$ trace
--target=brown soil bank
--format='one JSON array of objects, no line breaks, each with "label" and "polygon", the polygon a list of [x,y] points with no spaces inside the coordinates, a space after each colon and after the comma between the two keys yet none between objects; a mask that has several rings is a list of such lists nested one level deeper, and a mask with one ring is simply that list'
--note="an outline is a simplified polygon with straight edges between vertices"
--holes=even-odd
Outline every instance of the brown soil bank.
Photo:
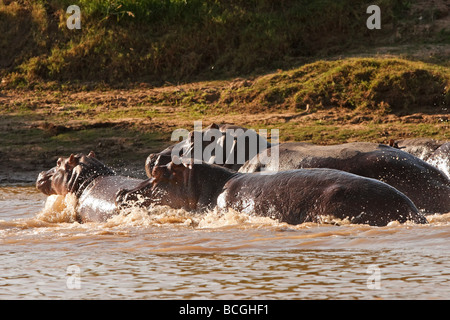
[{"label": "brown soil bank", "polygon": [[321,61],[288,71],[280,71],[258,77],[219,81],[199,82],[176,86],[172,85],[154,88],[145,85],[127,89],[80,90],[49,90],[9,89],[1,92],[0,155],[2,166],[0,173],[4,182],[33,180],[37,172],[53,165],[59,156],[94,150],[102,160],[127,174],[142,177],[145,159],[150,152],[159,151],[169,144],[172,131],[178,128],[193,130],[193,120],[202,120],[205,127],[212,122],[227,122],[254,128],[279,129],[281,141],[302,141],[325,144],[359,141],[387,142],[389,138],[428,137],[449,141],[450,135],[448,117],[450,72],[446,67],[394,58],[351,58],[335,61]]}]

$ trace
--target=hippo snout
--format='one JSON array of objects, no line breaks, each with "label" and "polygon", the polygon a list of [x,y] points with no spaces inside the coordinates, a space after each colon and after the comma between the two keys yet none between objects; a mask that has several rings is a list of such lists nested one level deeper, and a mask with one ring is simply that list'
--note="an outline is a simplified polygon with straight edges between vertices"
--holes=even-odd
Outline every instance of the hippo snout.
[{"label": "hippo snout", "polygon": [[145,164],[145,168],[147,176],[150,178],[152,177],[152,172],[154,167],[157,166],[165,165],[171,162],[172,158],[170,153],[165,154],[161,153],[157,154],[150,154],[147,159]]},{"label": "hippo snout", "polygon": [[49,170],[51,171],[42,171],[38,176],[36,183],[36,188],[43,193],[47,195],[49,195],[53,194],[52,189],[52,182],[53,170]]}]

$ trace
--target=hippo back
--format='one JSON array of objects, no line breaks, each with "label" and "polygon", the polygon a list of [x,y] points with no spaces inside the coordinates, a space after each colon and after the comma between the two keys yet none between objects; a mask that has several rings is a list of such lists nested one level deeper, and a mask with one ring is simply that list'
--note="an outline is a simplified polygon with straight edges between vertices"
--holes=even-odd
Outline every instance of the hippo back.
[{"label": "hippo back", "polygon": [[243,172],[256,172],[266,170],[281,171],[304,168],[327,168],[340,170],[385,182],[397,189],[413,200],[417,207],[430,213],[445,213],[450,211],[450,180],[443,172],[426,162],[404,151],[381,144],[373,143],[351,143],[328,146],[322,146],[300,143],[287,143],[279,146],[279,166],[269,161],[264,165],[265,159],[264,154],[249,161],[238,171]]},{"label": "hippo back", "polygon": [[421,159],[426,159],[437,149],[445,142],[437,140],[428,138],[414,138],[412,139],[408,139],[400,140],[396,141],[397,147]]},{"label": "hippo back", "polygon": [[225,184],[224,191],[217,200],[218,205],[221,209],[229,207],[246,213],[271,217],[290,224],[297,224],[305,222],[320,222],[322,217],[329,217],[341,219],[347,219],[352,223],[361,223],[379,226],[385,225],[392,221],[404,222],[410,220],[417,223],[427,223],[426,219],[420,214],[411,200],[394,188],[380,181],[363,177],[337,170],[320,168],[318,169],[308,169],[284,171],[271,175],[255,174],[244,174],[231,179]]}]

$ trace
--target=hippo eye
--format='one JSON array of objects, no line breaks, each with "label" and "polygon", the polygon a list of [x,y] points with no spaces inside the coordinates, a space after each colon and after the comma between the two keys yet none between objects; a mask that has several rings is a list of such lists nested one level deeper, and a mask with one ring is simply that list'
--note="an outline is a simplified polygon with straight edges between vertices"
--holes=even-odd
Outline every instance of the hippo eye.
[{"label": "hippo eye", "polygon": [[62,162],[62,160],[60,157],[57,161],[57,166],[60,166]]}]

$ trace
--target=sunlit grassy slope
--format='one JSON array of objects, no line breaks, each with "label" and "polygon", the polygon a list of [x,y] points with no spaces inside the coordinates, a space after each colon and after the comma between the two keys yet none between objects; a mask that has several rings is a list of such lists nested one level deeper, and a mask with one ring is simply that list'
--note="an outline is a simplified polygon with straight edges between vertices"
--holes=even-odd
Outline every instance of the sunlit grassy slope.
[{"label": "sunlit grassy slope", "polygon": [[[420,18],[411,8],[415,1],[391,0],[377,0],[382,12],[382,30],[370,30],[365,26],[368,15],[365,10],[372,2],[363,0],[281,0],[67,0],[25,0],[19,1],[1,0],[0,5],[0,75],[10,87],[29,86],[44,81],[59,81],[75,83],[91,81],[118,84],[144,81],[159,85],[166,82],[193,81],[200,79],[215,79],[269,72],[278,68],[286,69],[312,61],[319,57],[341,54],[354,49],[405,43],[412,40],[417,44],[426,41],[449,42],[449,32],[443,29],[432,34],[416,31],[435,20],[443,13],[431,5],[420,12]],[[66,22],[69,16],[66,12],[67,7],[74,4],[81,8],[81,29],[67,29]]]}]

